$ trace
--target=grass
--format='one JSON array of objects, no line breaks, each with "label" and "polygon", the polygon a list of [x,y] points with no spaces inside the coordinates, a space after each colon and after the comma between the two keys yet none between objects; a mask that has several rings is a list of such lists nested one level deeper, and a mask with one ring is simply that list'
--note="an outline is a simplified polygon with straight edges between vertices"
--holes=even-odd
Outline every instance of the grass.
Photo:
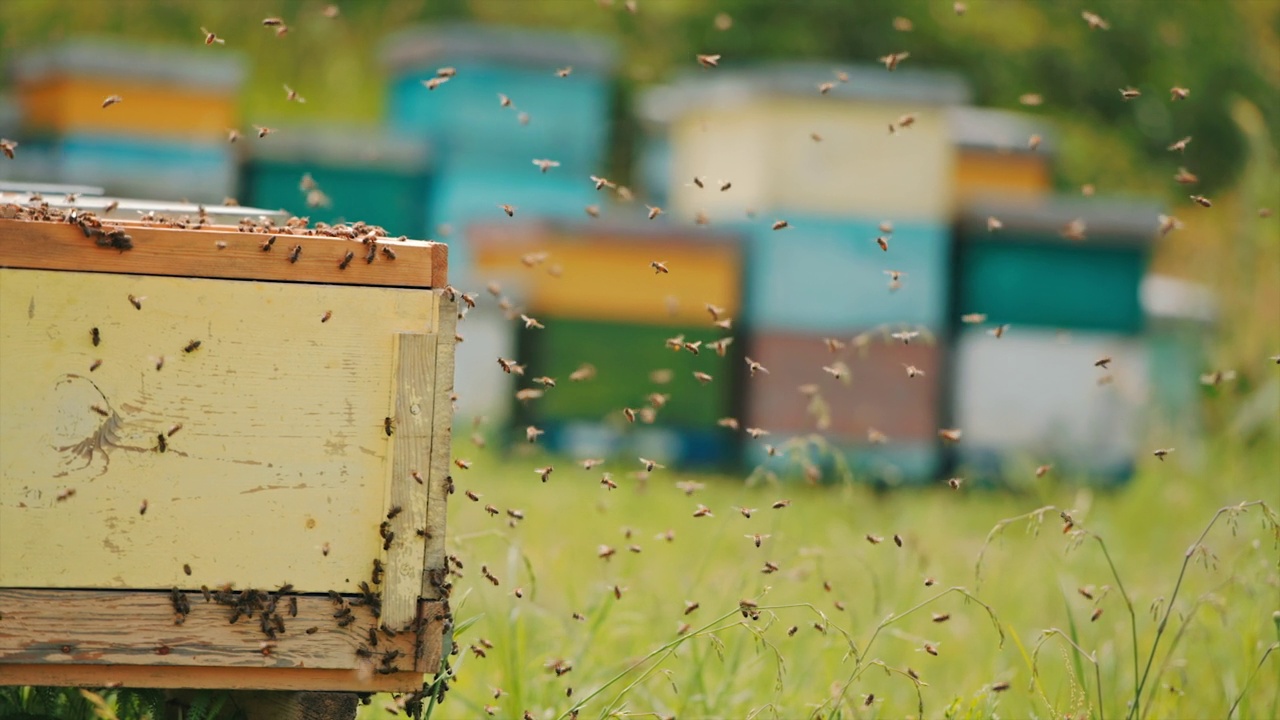
[{"label": "grass", "polygon": [[[1277,493],[1266,473],[1280,465],[1280,446],[1271,439],[1246,451],[1218,446],[1224,477],[1212,483],[1195,471],[1152,458],[1127,489],[1100,493],[1049,476],[1021,495],[934,488],[881,494],[857,485],[813,489],[800,483],[749,486],[726,478],[695,478],[706,486],[689,497],[673,484],[689,477],[657,471],[648,481],[625,480],[612,492],[597,483],[603,469],[623,478],[631,468],[565,469],[544,486],[527,470],[546,458],[482,459],[457,477],[459,489],[450,511],[451,548],[466,566],[454,594],[455,616],[472,623],[457,635],[456,678],[436,716],[577,717],[1128,717],[1276,717],[1280,710],[1280,661],[1267,655],[1279,640]],[[526,519],[515,524],[482,510],[487,503],[522,510]],[[361,717],[386,716],[378,699]],[[698,503],[711,507],[713,517],[693,518]],[[602,544],[617,549],[610,559],[598,558]],[[460,492],[469,488],[484,497],[471,503]],[[499,580],[497,586],[481,577],[482,565]],[[761,573],[767,560],[780,566],[776,573]],[[778,499],[791,499],[790,507],[770,509]],[[747,519],[735,507],[760,508]],[[764,535],[760,549],[746,535]]]}]

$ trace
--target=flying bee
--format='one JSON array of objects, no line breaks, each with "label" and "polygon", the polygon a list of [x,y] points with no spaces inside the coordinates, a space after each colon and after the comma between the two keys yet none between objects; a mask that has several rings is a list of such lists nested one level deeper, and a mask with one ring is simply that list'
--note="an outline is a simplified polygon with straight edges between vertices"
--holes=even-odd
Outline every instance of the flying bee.
[{"label": "flying bee", "polygon": [[331,319],[332,315],[332,310],[326,310],[321,319],[321,323],[327,323]]},{"label": "flying bee", "polygon": [[203,42],[207,45],[218,44],[225,44],[225,40],[219,37],[214,33],[203,27],[199,28],[205,37]]},{"label": "flying bee", "polygon": [[141,502],[139,512],[140,515],[145,515],[148,509],[148,502],[145,498]]},{"label": "flying bee", "polygon": [[951,618],[949,613],[932,613],[932,621],[936,623],[942,623],[947,621]]},{"label": "flying bee", "polygon": [[129,302],[138,310],[142,310],[142,302],[147,298],[144,296],[140,297],[130,294],[129,293],[128,298]]},{"label": "flying bee", "polygon": [[91,372],[95,371],[100,367],[102,363],[102,359],[95,359],[91,364],[89,370]]},{"label": "flying bee", "polygon": [[886,67],[889,71],[893,71],[898,65],[902,61],[910,57],[910,52],[900,52],[898,53],[892,53],[878,58],[878,61]]},{"label": "flying bee", "polygon": [[184,347],[183,352],[188,354],[193,352],[198,349],[202,345],[202,341],[193,339]]},{"label": "flying bee", "polygon": [[772,230],[776,231],[784,229],[790,227],[788,221],[784,220],[776,220],[772,225]]}]

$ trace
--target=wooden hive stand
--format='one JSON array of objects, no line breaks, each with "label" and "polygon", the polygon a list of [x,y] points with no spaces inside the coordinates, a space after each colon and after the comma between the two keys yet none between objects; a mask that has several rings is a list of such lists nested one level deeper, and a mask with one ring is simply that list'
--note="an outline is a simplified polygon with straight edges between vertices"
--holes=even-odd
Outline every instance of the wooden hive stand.
[{"label": "wooden hive stand", "polygon": [[447,252],[442,244],[388,238],[360,225],[324,231],[259,218],[225,226],[190,216],[127,221],[70,218],[66,209],[0,203],[0,685],[230,689],[251,717],[352,718],[357,692],[421,693],[438,671],[451,627],[444,535],[449,476],[456,303],[446,290]]}]

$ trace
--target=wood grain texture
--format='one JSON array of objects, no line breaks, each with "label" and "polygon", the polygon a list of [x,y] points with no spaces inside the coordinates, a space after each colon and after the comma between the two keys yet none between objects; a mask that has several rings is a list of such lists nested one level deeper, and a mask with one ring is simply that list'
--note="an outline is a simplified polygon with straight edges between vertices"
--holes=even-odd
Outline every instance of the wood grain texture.
[{"label": "wood grain texture", "polygon": [[[183,230],[121,222],[132,238],[133,249],[124,252],[98,246],[76,226],[66,223],[0,219],[0,267],[180,276],[196,278],[214,278],[314,282],[348,285],[427,288],[444,286],[447,269],[447,247],[439,243],[380,239],[377,246],[390,248],[397,256],[393,261],[379,251],[372,263],[366,262],[366,245],[355,241],[328,237],[281,233],[275,235],[237,232],[234,228]],[[296,263],[289,260],[290,251],[296,245],[303,247]],[[355,255],[344,270],[340,265],[347,252]],[[262,251],[262,244],[275,236],[271,251]]]},{"label": "wood grain texture", "polygon": [[387,515],[391,536],[385,570],[383,607],[384,619],[392,627],[401,627],[415,620],[423,566],[428,505],[427,480],[431,445],[433,393],[432,386],[436,365],[436,335],[401,333],[395,336],[393,400],[395,425],[390,439],[392,460],[387,484],[389,491],[389,509]]},{"label": "wood grain texture", "polygon": [[[378,528],[386,513],[386,483],[392,461],[382,419],[391,413],[392,355],[396,333],[432,333],[440,307],[438,293],[399,289],[0,269],[0,587],[159,588],[196,584],[272,587],[291,581],[300,592],[355,591],[383,550]],[[159,453],[157,437],[182,424]],[[440,371],[442,387],[451,387],[451,363]],[[91,327],[100,328],[101,346],[91,344]],[[139,311],[127,299],[129,294],[145,298]],[[202,341],[198,350],[183,352],[192,339]],[[443,311],[452,323],[456,313],[451,303]],[[76,494],[59,502],[59,493],[70,490]]]},{"label": "wood grain texture", "polygon": [[[377,647],[369,647],[368,631],[379,623],[365,606],[351,605],[356,621],[343,629],[333,616],[337,605],[326,596],[298,596],[298,617],[285,616],[286,632],[271,641],[262,633],[256,616],[230,624],[231,607],[205,602],[200,592],[185,592],[192,609],[181,625],[176,625],[169,592],[139,592],[0,589],[0,684],[39,684],[100,685],[117,681],[133,687],[195,687],[344,690],[411,689],[421,686],[422,673],[414,669],[419,641],[422,645],[420,665],[439,662],[446,607],[443,603],[423,603],[423,633],[403,632],[392,637],[380,632]],[[381,652],[403,652],[392,664],[399,672],[381,674]],[[360,658],[355,651],[361,645],[375,651],[372,658]],[[44,676],[34,675],[29,668],[43,668]]]},{"label": "wood grain texture", "polygon": [[448,494],[452,483],[450,471],[452,460],[451,444],[453,420],[453,403],[457,315],[457,302],[446,297],[440,297],[439,316],[439,328],[436,335],[434,382],[432,404],[432,431],[430,449],[430,473],[427,479],[429,497],[427,509],[425,562],[423,566],[421,598],[448,600],[440,585],[447,573],[445,544]]}]

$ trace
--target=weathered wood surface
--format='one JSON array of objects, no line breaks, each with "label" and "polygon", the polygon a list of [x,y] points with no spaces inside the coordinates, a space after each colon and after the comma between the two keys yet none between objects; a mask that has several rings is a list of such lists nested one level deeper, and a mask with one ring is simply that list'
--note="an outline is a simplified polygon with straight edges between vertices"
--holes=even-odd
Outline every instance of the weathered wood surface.
[{"label": "weathered wood surface", "polygon": [[[355,621],[343,629],[334,616],[337,606],[328,596],[297,596],[298,615],[292,618],[283,599],[277,609],[284,616],[285,632],[270,640],[262,631],[257,616],[231,624],[232,607],[206,602],[200,592],[185,592],[191,612],[177,625],[169,592],[142,592],[0,589],[0,684],[103,684],[119,682],[136,687],[203,687],[340,690],[412,689],[420,686],[424,669],[439,665],[445,606],[441,603],[423,603],[423,632],[378,633],[378,645],[371,645],[368,633],[382,623],[363,605],[350,605]],[[189,670],[251,670],[244,674],[202,676]],[[397,672],[381,673],[385,652],[402,652],[385,667]],[[364,659],[355,652],[363,646],[373,653]],[[44,668],[45,678],[31,673],[33,667]]]},{"label": "weathered wood surface", "polygon": [[422,567],[421,597],[427,599],[448,600],[442,585],[448,575],[445,545],[448,495],[451,486],[453,406],[457,315],[457,301],[442,295],[440,299],[439,322],[434,351],[434,383],[431,402],[432,430],[430,449],[430,471],[427,481],[429,498],[427,507],[425,561]]},{"label": "weathered wood surface", "polygon": [[[380,238],[374,262],[366,262],[366,244],[331,237],[238,232],[233,228],[186,230],[107,221],[106,226],[122,225],[132,238],[133,248],[127,252],[98,246],[76,226],[67,223],[0,219],[0,267],[104,272],[213,278],[314,282],[347,285],[441,288],[447,283],[447,246],[440,243]],[[303,247],[295,263],[289,260],[294,245]],[[355,255],[344,270],[339,267],[348,251]],[[390,248],[396,257],[393,261],[381,252],[382,247]],[[271,237],[276,238],[269,251],[263,251],[262,246]]]},{"label": "weathered wood surface", "polygon": [[[0,583],[2,587],[157,588],[235,583],[237,587],[274,587],[289,581],[301,592],[354,592],[383,552],[378,526],[385,516],[393,445],[384,430],[384,418],[392,413],[393,355],[397,333],[432,333],[441,307],[439,293],[400,289],[0,269]],[[438,358],[440,393],[452,387],[452,363]],[[432,455],[431,489],[436,498],[438,467],[448,467]],[[396,540],[424,542],[406,525]],[[91,343],[92,327],[100,328],[101,345]],[[451,324],[456,314],[451,303],[443,310]],[[166,452],[159,452],[158,435],[166,434]],[[194,339],[202,344],[189,354],[183,350]],[[127,296],[146,298],[136,310]],[[453,324],[441,329],[451,341]]]},{"label": "weathered wood surface", "polygon": [[385,570],[383,610],[387,622],[393,627],[401,627],[416,618],[428,523],[428,495],[426,483],[430,471],[429,462],[431,448],[433,389],[436,365],[436,334],[403,333],[395,335],[393,401],[395,409],[393,433],[390,437],[392,461],[388,481],[389,501],[386,519],[389,537],[383,540],[389,545]]}]

